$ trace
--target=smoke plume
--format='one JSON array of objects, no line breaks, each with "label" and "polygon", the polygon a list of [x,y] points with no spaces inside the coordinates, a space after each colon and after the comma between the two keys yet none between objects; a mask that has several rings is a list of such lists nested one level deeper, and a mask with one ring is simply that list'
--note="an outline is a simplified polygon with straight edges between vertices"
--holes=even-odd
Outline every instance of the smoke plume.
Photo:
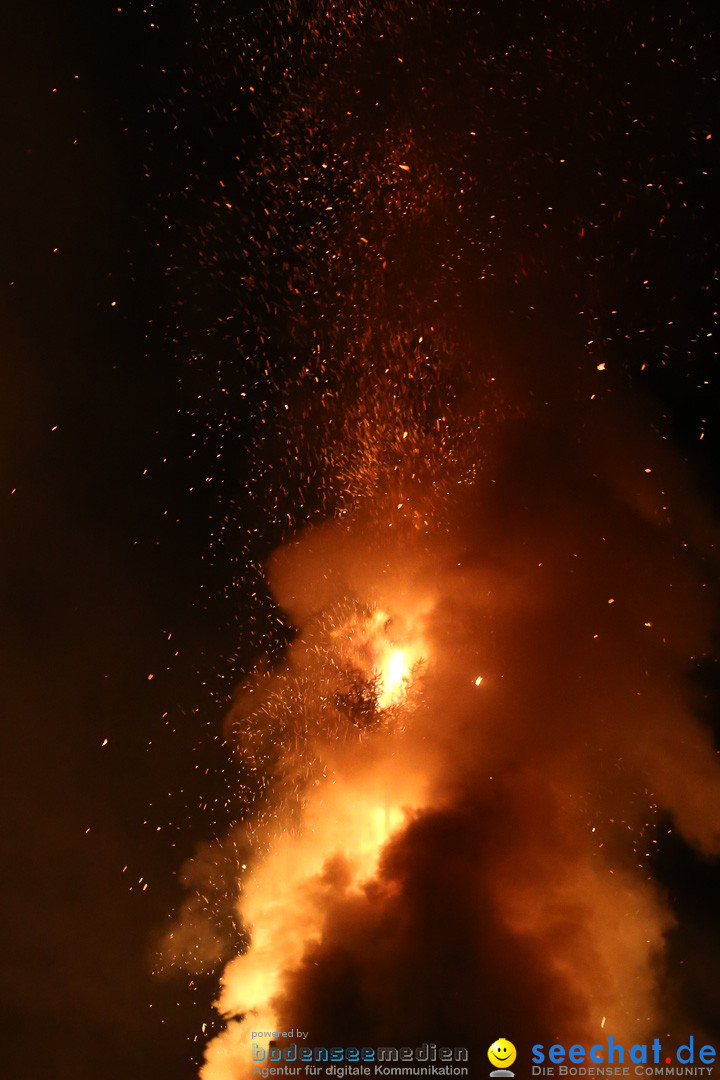
[{"label": "smoke plume", "polygon": [[[268,573],[279,603],[299,629],[285,668],[244,691],[228,719],[230,732],[242,726],[241,752],[254,755],[281,801],[268,797],[261,845],[240,886],[239,912],[251,931],[250,949],[225,968],[219,1007],[231,1019],[227,1033],[210,1046],[203,1077],[239,1076],[250,1049],[250,1029],[308,1030],[318,1045],[469,1045],[481,1052],[491,1032],[512,1026],[518,1042],[596,1039],[604,1025],[618,1038],[636,1040],[668,1023],[660,993],[664,939],[673,922],[668,903],[651,878],[651,856],[665,821],[706,854],[720,851],[720,770],[709,732],[694,716],[686,678],[691,659],[704,650],[714,611],[703,574],[703,554],[686,539],[694,530],[692,506],[671,519],[661,476],[647,482],[644,460],[615,435],[625,477],[636,469],[637,494],[615,485],[603,422],[544,416],[539,424],[527,417],[497,434],[481,478],[457,491],[443,532],[388,527],[390,507],[308,531],[274,555]],[[408,657],[398,702],[383,709],[383,655],[397,651]]]},{"label": "smoke plume", "polygon": [[[716,529],[682,462],[670,449],[654,406],[633,391],[610,345],[593,349],[585,321],[600,288],[612,295],[612,273],[598,283],[600,256],[620,242],[609,212],[625,198],[617,166],[639,187],[645,166],[608,149],[627,103],[613,81],[615,68],[567,12],[553,29],[511,27],[498,13],[477,26],[461,8],[396,4],[373,13],[355,4],[289,8],[248,56],[260,93],[262,188],[246,176],[235,195],[252,208],[242,236],[243,284],[267,306],[267,335],[257,332],[264,363],[279,312],[274,443],[258,447],[277,518],[296,491],[287,538],[264,562],[267,581],[292,639],[281,662],[264,661],[240,684],[225,733],[244,770],[246,812],[234,831],[238,941],[223,971],[217,1007],[227,1026],[207,1047],[202,1080],[236,1080],[251,1075],[251,1031],[303,1029],[313,1046],[446,1044],[481,1054],[500,1032],[517,1043],[597,1040],[604,1029],[634,1042],[679,1020],[664,964],[672,907],[653,874],[653,855],[669,829],[706,856],[720,854],[720,768],[710,729],[699,719],[688,675],[709,648],[716,607]],[[584,240],[593,214],[608,226],[598,249]],[[274,61],[272,87],[257,59],[266,48]],[[566,184],[566,144],[574,159],[573,185]]]}]

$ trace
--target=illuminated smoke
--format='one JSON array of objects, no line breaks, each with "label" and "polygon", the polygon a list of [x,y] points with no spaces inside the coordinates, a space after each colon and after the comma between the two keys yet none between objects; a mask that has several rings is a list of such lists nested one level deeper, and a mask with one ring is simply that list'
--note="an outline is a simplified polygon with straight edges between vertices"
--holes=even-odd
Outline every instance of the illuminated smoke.
[{"label": "illuminated smoke", "polygon": [[[239,686],[225,732],[244,770],[246,811],[237,835],[244,854],[236,885],[237,949],[223,970],[218,1006],[227,1028],[207,1046],[202,1080],[238,1080],[251,1074],[251,1030],[309,1030],[309,1045],[462,1045],[480,1054],[500,1031],[516,1041],[593,1041],[603,1028],[633,1042],[670,1022],[662,959],[673,913],[652,875],[652,852],[670,827],[705,854],[720,853],[720,769],[710,733],[696,717],[687,676],[708,647],[717,600],[711,593],[715,531],[683,470],[639,406],[572,331],[553,333],[557,309],[544,280],[551,259],[566,291],[579,228],[544,247],[516,222],[523,208],[502,195],[537,165],[532,154],[493,166],[497,191],[481,179],[502,122],[522,123],[490,104],[491,94],[514,94],[515,68],[465,44],[432,4],[422,28],[411,27],[407,5],[388,5],[380,19],[387,45],[362,28],[363,5],[323,6],[305,23],[292,4],[274,46],[286,82],[266,93],[267,158],[262,158],[263,187],[249,193],[279,218],[258,241],[258,208],[243,255],[252,268],[254,244],[265,278],[247,273],[246,287],[275,298],[268,265],[285,257],[283,283],[302,311],[285,315],[294,353],[278,392],[277,431],[291,461],[266,478],[279,520],[285,493],[299,475],[297,508],[314,488],[317,524],[298,526],[267,562],[267,578],[283,618],[296,631],[281,663],[264,662]],[[375,113],[377,64],[398,95],[392,126]],[[450,80],[430,45],[439,26],[460,52]],[[466,114],[463,88],[480,86],[484,110]],[[318,51],[315,65],[297,53],[288,25]],[[192,937],[179,920],[170,941],[181,959]],[[495,237],[495,205],[506,224],[510,255]],[[228,948],[212,939],[199,950],[215,962]],[[568,73],[581,71],[582,59],[562,45]]]},{"label": "illuminated smoke", "polygon": [[[314,626],[319,605],[350,602],[384,614],[364,621],[367,638],[326,624],[325,639],[299,637],[271,693],[293,692],[286,719],[263,705],[245,731],[259,741],[303,712],[303,732],[284,742],[276,782],[292,774],[295,791],[265,812],[267,838],[241,885],[240,914],[254,939],[248,951],[225,969],[219,1007],[229,1018],[248,1013],[209,1047],[205,1078],[233,1076],[250,1051],[249,1030],[297,1027],[311,1031],[317,1044],[475,1043],[474,1016],[483,1015],[482,1034],[513,1024],[518,1037],[594,1039],[604,1020],[616,1038],[638,1039],[659,1022],[658,976],[671,913],[649,870],[659,810],[667,811],[687,839],[707,852],[719,850],[720,776],[709,734],[692,715],[684,676],[691,656],[701,648],[712,618],[696,555],[683,540],[689,522],[651,521],[614,489],[599,457],[603,432],[587,428],[579,448],[572,432],[535,432],[526,420],[510,438],[501,437],[484,476],[458,496],[451,528],[440,535],[378,531],[378,517],[314,529],[275,556],[269,573],[280,602],[298,626]],[[338,687],[353,677],[357,688],[374,686],[368,708],[338,707]],[[417,682],[414,701],[388,723],[382,705],[404,684]],[[423,661],[413,677],[400,662],[408,653]],[[390,634],[394,619],[404,628],[400,640]]]}]

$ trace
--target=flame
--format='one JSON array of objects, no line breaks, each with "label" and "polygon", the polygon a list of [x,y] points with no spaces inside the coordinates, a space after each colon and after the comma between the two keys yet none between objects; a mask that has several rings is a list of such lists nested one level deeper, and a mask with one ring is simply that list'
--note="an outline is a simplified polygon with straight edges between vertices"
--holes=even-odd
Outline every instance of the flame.
[{"label": "flame", "polygon": [[249,844],[254,851],[239,884],[238,917],[251,936],[248,949],[225,967],[217,1008],[227,1021],[225,1030],[208,1044],[202,1080],[225,1080],[253,1075],[252,1043],[266,1049],[270,1038],[256,1033],[279,1031],[281,999],[293,974],[321,942],[333,901],[361,896],[377,874],[383,850],[419,811],[430,805],[432,780],[428,762],[412,750],[411,735],[419,717],[417,690],[426,672],[429,651],[425,630],[435,605],[427,589],[415,588],[412,595],[397,580],[391,604],[379,594],[363,601],[344,600],[317,618],[311,613],[283,668],[269,677],[250,678],[238,700],[239,752],[247,764],[268,770],[267,761],[273,760],[277,786],[269,813],[256,815]]},{"label": "flame", "polygon": [[377,658],[374,667],[374,675],[377,680],[377,703],[380,710],[403,703],[407,698],[408,692],[414,684],[419,670],[426,660],[427,651],[417,615],[402,625],[402,632],[397,631],[390,638],[390,630],[401,620],[388,617],[380,610],[375,617],[375,646]]},{"label": "flame", "polygon": [[[278,585],[278,598],[295,603],[298,631],[281,668],[246,685],[229,718],[242,718],[237,746],[248,771],[262,772],[264,785],[247,820],[248,866],[240,881],[237,913],[251,944],[225,967],[218,1006],[226,1029],[208,1044],[201,1080],[248,1080],[253,1074],[252,1041],[260,1044],[301,1012],[308,986],[354,918],[371,930],[403,893],[403,858],[434,867],[446,829],[458,830],[458,862],[470,896],[460,934],[481,936],[486,930],[473,922],[473,905],[522,954],[540,958],[557,1001],[576,1003],[559,1009],[561,1024],[583,1031],[584,1018],[604,1016],[618,1039],[650,1018],[657,996],[657,960],[673,916],[643,867],[621,847],[606,811],[617,803],[634,844],[641,839],[647,794],[634,802],[638,775],[658,782],[685,835],[714,851],[710,830],[718,815],[695,801],[696,784],[673,788],[676,716],[683,716],[683,731],[695,732],[691,716],[671,708],[663,721],[664,696],[646,691],[645,713],[624,715],[635,666],[623,667],[623,652],[648,636],[630,605],[612,605],[613,616],[628,621],[613,647],[616,672],[595,701],[597,662],[585,603],[555,619],[555,581],[533,585],[519,606],[516,572],[493,578],[494,618],[486,619],[485,566],[436,579],[444,540],[429,559],[427,537],[411,558],[398,542],[394,566],[384,550],[373,565],[362,535],[355,542],[354,561],[342,547],[347,533],[339,528],[298,542]],[[574,659],[593,693],[564,708],[565,668],[557,663],[555,698],[537,708],[548,656],[562,657],[579,642]],[[579,701],[588,707],[588,730],[595,740],[610,738],[629,761],[606,792],[606,766],[575,722]],[[296,598],[305,582],[323,581],[336,562],[344,568],[339,593],[318,616],[312,587],[302,605]],[[695,752],[689,775],[715,777],[707,739]],[[588,572],[580,596],[605,611],[610,590],[598,592],[595,574]],[[599,844],[588,839],[588,816],[608,834]],[[359,970],[368,965],[360,932],[353,946]],[[391,959],[401,967],[412,942],[402,939]],[[371,992],[381,1001],[395,992],[391,980]],[[540,738],[543,721],[559,724],[552,739]],[[495,945],[488,937],[479,960],[490,963]],[[429,887],[423,875],[409,890]],[[665,568],[664,546],[654,565]],[[634,608],[647,611],[643,592]]]},{"label": "flame", "polygon": [[381,669],[378,698],[378,704],[379,708],[385,708],[401,700],[405,693],[410,675],[410,671],[407,664],[404,651],[400,649],[395,649],[390,652]]},{"label": "flame", "polygon": [[310,791],[300,832],[286,830],[267,834],[265,856],[259,859],[244,880],[237,912],[253,934],[249,950],[226,966],[218,1008],[228,1019],[244,1013],[243,1021],[230,1021],[225,1031],[210,1044],[202,1074],[203,1080],[226,1077],[229,1064],[238,1076],[252,1075],[251,1042],[267,1050],[269,1038],[251,1033],[277,1031],[280,1020],[274,1004],[288,972],[298,965],[309,948],[321,940],[328,897],[359,893],[377,871],[379,858],[387,843],[426,801],[425,785],[419,775],[394,776],[387,762],[377,762],[371,752],[364,763],[356,751],[335,762],[331,776]]},{"label": "flame", "polygon": [[336,665],[357,671],[365,679],[375,684],[375,698],[378,709],[383,710],[404,702],[427,656],[427,650],[422,633],[422,620],[418,609],[406,614],[389,614],[385,608],[375,606],[370,614],[360,618],[355,614],[341,621],[331,630]]},{"label": "flame", "polygon": [[[345,907],[370,931],[392,910],[395,888],[409,913],[422,909],[368,994],[369,1012],[405,995],[404,1009],[414,1008],[413,988],[394,978],[445,922],[452,952],[463,946],[463,972],[490,986],[496,947],[538,964],[540,980],[525,979],[531,1021],[580,1040],[603,1015],[616,1038],[647,1024],[657,1002],[658,964],[673,914],[643,861],[652,857],[643,831],[656,804],[673,817],[683,837],[707,853],[717,853],[720,801],[715,748],[684,702],[686,657],[704,655],[711,619],[698,577],[716,536],[668,460],[669,493],[651,486],[638,496],[636,478],[656,444],[625,423],[625,404],[585,404],[585,366],[538,363],[520,330],[485,347],[486,308],[454,322],[465,302],[432,316],[431,293],[446,294],[447,263],[438,264],[436,284],[417,255],[412,222],[423,223],[437,197],[437,237],[444,236],[448,190],[419,180],[400,215],[407,223],[384,244],[387,189],[374,181],[377,159],[372,153],[372,184],[359,183],[356,210],[373,222],[371,189],[381,191],[371,248],[393,250],[391,274],[367,277],[351,244],[339,279],[351,288],[318,331],[317,356],[304,370],[287,431],[301,434],[297,470],[316,491],[318,511],[268,560],[267,583],[293,632],[283,666],[262,665],[227,718],[247,780],[241,828],[251,852],[236,902],[246,950],[225,968],[218,1007],[229,1025],[208,1047],[203,1080],[251,1077],[251,1032],[272,1031],[296,1013],[322,1012],[325,989],[306,1011],[311,967],[330,968],[334,940],[350,942]],[[291,485],[271,475],[276,451],[257,462],[278,514],[278,489],[292,502]],[[421,275],[406,291],[407,313],[398,321],[396,289],[403,293],[403,249]],[[454,986],[448,973],[452,1004],[476,1018],[474,988]],[[361,972],[375,962],[360,931],[353,955]],[[434,977],[439,945],[410,962]],[[301,131],[315,132],[322,112],[303,114]],[[343,227],[317,236],[352,236],[352,211]],[[315,503],[303,493],[290,526]],[[302,305],[301,338],[306,341],[311,309]],[[591,841],[587,822],[602,823],[602,839]],[[405,879],[400,875],[418,859],[423,873]],[[512,999],[508,979],[498,980],[503,1002]],[[324,376],[334,354],[339,378]]]}]

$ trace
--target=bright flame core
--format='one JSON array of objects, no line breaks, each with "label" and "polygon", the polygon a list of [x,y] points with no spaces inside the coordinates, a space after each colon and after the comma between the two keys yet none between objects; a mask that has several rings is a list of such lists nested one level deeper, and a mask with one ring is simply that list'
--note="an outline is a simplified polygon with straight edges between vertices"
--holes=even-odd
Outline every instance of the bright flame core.
[{"label": "bright flame core", "polygon": [[406,692],[407,684],[410,677],[410,671],[406,661],[405,652],[400,649],[395,649],[388,654],[380,671],[379,683],[378,704],[379,708],[385,708],[400,701]]}]

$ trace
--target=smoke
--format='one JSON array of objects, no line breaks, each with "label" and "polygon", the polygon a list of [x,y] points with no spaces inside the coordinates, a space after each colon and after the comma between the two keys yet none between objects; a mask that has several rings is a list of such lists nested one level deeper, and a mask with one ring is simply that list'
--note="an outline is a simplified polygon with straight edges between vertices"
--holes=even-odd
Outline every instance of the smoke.
[{"label": "smoke", "polygon": [[[230,1027],[207,1049],[206,1079],[246,1075],[251,1030],[308,1030],[316,1045],[464,1045],[483,1052],[491,1032],[511,1028],[517,1042],[596,1039],[605,1025],[615,1038],[637,1040],[671,1022],[663,1006],[663,950],[673,919],[667,899],[652,879],[652,855],[666,821],[705,854],[720,852],[720,769],[709,731],[694,716],[686,675],[710,634],[714,607],[703,572],[703,556],[692,543],[694,509],[685,489],[677,516],[665,480],[642,462],[657,459],[652,440],[639,449],[616,433],[612,442],[626,483],[615,484],[615,457],[607,453],[607,416],[527,417],[498,429],[481,477],[455,492],[446,529],[387,528],[387,506],[308,531],[275,553],[267,571],[276,597],[299,630],[284,668],[245,687],[228,719],[229,733],[241,726],[240,753],[255,760],[268,785],[255,855],[240,885],[239,913],[252,938],[248,950],[225,968],[219,1006]],[[410,656],[397,704],[383,708],[383,653]],[[636,494],[626,482],[636,469]]]},{"label": "smoke", "polygon": [[[688,676],[709,647],[716,607],[715,527],[649,405],[581,341],[578,308],[595,289],[598,258],[581,245],[587,219],[626,189],[603,179],[589,103],[607,117],[626,103],[601,80],[579,82],[593,42],[568,46],[562,26],[546,50],[529,34],[514,63],[496,45],[505,29],[493,23],[467,44],[465,14],[445,17],[433,4],[416,24],[406,5],[388,5],[379,39],[333,6],[325,32],[308,16],[315,58],[299,57],[285,23],[273,39],[274,59],[286,80],[270,91],[262,190],[243,194],[280,217],[287,240],[273,223],[258,240],[258,210],[244,256],[266,276],[244,276],[273,305],[272,255],[301,310],[286,314],[287,351],[276,433],[291,462],[262,471],[277,509],[297,478],[301,509],[310,487],[322,509],[316,524],[300,524],[266,562],[267,581],[293,636],[282,663],[261,662],[238,690],[225,730],[246,775],[236,896],[237,954],[224,967],[217,1007],[227,1026],[207,1047],[202,1080],[237,1080],[252,1073],[251,1032],[303,1029],[312,1045],[411,1045],[430,1042],[482,1052],[501,1032],[517,1043],[596,1040],[603,1029],[634,1042],[679,1020],[663,964],[674,915],[653,874],[654,853],[669,829],[706,856],[720,853],[720,769],[710,730],[699,719]],[[534,139],[528,138],[526,81],[542,77],[547,93]],[[576,191],[543,171],[566,164],[555,144],[561,136],[576,151]],[[560,212],[562,225],[548,231],[547,215]],[[586,204],[581,176],[593,177]]]}]

